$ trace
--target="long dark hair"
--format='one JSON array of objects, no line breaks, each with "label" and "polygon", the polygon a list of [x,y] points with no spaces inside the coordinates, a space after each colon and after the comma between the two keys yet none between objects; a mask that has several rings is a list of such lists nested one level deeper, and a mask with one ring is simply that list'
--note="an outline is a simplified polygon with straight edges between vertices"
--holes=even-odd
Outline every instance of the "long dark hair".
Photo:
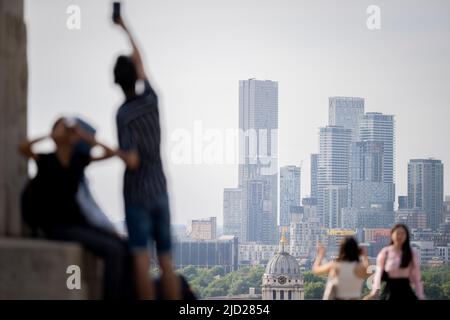
[{"label": "long dark hair", "polygon": [[390,233],[391,237],[390,245],[393,245],[392,235],[397,229],[402,228],[403,228],[406,234],[406,238],[403,244],[401,249],[402,253],[400,268],[406,268],[409,266],[413,259],[412,258],[412,250],[410,244],[410,236],[409,231],[406,225],[402,224],[397,224],[392,227],[392,228]]},{"label": "long dark hair", "polygon": [[352,237],[347,237],[343,239],[342,240],[340,245],[339,254],[337,260],[337,261],[358,262],[361,260],[359,259],[360,253],[360,249],[359,249],[357,241]]}]

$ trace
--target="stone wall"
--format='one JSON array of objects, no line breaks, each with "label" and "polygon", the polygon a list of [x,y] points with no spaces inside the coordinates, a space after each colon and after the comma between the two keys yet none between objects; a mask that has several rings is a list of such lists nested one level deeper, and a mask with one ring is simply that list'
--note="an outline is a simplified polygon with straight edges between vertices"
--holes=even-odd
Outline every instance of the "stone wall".
[{"label": "stone wall", "polygon": [[23,19],[23,0],[0,0],[0,131],[0,236],[20,236],[22,232],[19,205],[19,196],[26,180],[27,172],[27,163],[17,152],[17,145],[26,137],[27,119],[27,70],[26,41],[26,28]]},{"label": "stone wall", "polygon": [[[25,139],[27,134],[27,79],[26,28],[23,18],[24,5],[22,0],[0,0],[0,299],[101,299],[102,283],[102,262],[84,250],[77,244],[24,238],[22,227],[20,209],[20,195],[27,178],[27,161],[17,153],[18,144]],[[67,286],[67,278],[71,275],[66,273],[69,265],[78,265],[81,269],[81,290],[69,290]]]},{"label": "stone wall", "polygon": [[[33,239],[0,238],[0,300],[9,299],[62,299],[66,300],[77,299],[100,299],[102,295],[102,274],[103,266],[102,261],[85,251],[78,245],[74,243],[59,242]],[[67,268],[72,265],[79,266],[81,271],[81,289],[68,289],[67,280],[73,273],[67,273]]]}]

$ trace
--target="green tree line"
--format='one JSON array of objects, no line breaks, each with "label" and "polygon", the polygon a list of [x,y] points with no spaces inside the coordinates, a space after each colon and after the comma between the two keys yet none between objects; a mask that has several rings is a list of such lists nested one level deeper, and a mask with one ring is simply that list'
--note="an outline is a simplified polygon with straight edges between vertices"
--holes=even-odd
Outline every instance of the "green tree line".
[{"label": "green tree line", "polygon": [[[244,267],[237,271],[225,274],[223,267],[205,268],[196,268],[191,265],[179,270],[179,271],[187,280],[196,294],[200,298],[246,294],[249,292],[249,288],[253,287],[260,291],[262,281],[262,277],[264,273],[264,268],[260,266]],[[422,269],[422,277],[426,298],[432,300],[441,299],[450,300],[450,267],[444,266],[440,267],[426,268]],[[303,273],[305,299],[322,299],[323,294],[326,282],[326,277],[320,277],[316,276],[310,272]],[[364,284],[363,295],[368,294],[368,288]]]},{"label": "green tree line", "polygon": [[253,287],[259,289],[260,289],[264,271],[264,267],[246,267],[242,268],[237,271],[225,274],[223,267],[203,268],[196,268],[192,266],[188,266],[178,271],[184,276],[191,286],[196,295],[200,298],[246,294],[249,292],[249,288]]}]

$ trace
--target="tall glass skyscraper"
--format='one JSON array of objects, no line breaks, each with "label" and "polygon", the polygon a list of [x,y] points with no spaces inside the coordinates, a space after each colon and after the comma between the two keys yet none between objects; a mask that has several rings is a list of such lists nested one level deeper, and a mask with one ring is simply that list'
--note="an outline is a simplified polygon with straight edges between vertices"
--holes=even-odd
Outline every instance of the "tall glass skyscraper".
[{"label": "tall glass skyscraper", "polygon": [[291,221],[291,212],[290,208],[293,206],[301,206],[301,168],[296,166],[286,166],[280,168],[280,226],[289,226]]},{"label": "tall glass skyscraper", "polygon": [[395,187],[393,183],[388,183],[383,181],[383,166],[384,158],[383,143],[376,141],[364,141],[360,142],[352,143],[351,147],[350,176],[350,183],[348,193],[349,197],[348,206],[355,208],[369,208],[375,205],[386,214],[393,216],[393,206],[395,199]]},{"label": "tall glass skyscraper", "polygon": [[241,136],[242,148],[240,148],[239,185],[242,191],[242,216],[241,235],[244,242],[253,241],[270,244],[277,243],[278,234],[277,225],[278,199],[278,83],[274,81],[250,79],[239,81],[239,128],[244,136]]},{"label": "tall glass skyscraper", "polygon": [[366,113],[361,121],[360,132],[361,141],[378,142],[383,143],[383,174],[382,181],[388,183],[394,183],[394,176],[395,172],[394,168],[395,160],[395,121],[393,115],[384,115],[380,113]]},{"label": "tall glass skyscraper", "polygon": [[233,235],[241,239],[241,223],[242,219],[241,196],[241,189],[237,188],[225,188],[223,196],[223,233],[226,235]]},{"label": "tall glass skyscraper", "polygon": [[421,209],[427,216],[428,227],[434,230],[437,230],[443,221],[443,202],[444,198],[443,189],[443,164],[440,160],[432,159],[411,159],[408,164],[408,207],[411,209]]},{"label": "tall glass skyscraper", "polygon": [[[352,136],[352,130],[339,126],[327,126],[320,129],[320,149],[318,163],[318,214],[323,217],[326,224],[325,227],[333,228],[338,226],[329,223],[338,220],[328,215],[337,217],[341,214],[338,212],[324,212],[325,190],[336,190],[330,187],[342,186],[347,187],[350,179],[349,170],[350,147]],[[339,187],[339,193],[341,196],[345,192]],[[338,208],[341,206],[332,206],[329,208]]]},{"label": "tall glass skyscraper", "polygon": [[329,97],[329,126],[341,126],[347,129],[352,129],[352,142],[360,141],[360,123],[364,115],[364,99],[357,97]]}]

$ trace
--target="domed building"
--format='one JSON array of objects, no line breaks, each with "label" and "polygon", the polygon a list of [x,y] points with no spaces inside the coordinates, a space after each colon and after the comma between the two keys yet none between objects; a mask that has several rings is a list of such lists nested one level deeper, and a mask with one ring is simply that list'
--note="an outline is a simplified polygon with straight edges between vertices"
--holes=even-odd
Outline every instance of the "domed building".
[{"label": "domed building", "polygon": [[299,266],[295,258],[285,251],[287,244],[286,238],[283,236],[281,237],[279,250],[270,260],[267,265],[262,280],[262,300],[304,300],[304,295],[303,280],[301,275]]}]

